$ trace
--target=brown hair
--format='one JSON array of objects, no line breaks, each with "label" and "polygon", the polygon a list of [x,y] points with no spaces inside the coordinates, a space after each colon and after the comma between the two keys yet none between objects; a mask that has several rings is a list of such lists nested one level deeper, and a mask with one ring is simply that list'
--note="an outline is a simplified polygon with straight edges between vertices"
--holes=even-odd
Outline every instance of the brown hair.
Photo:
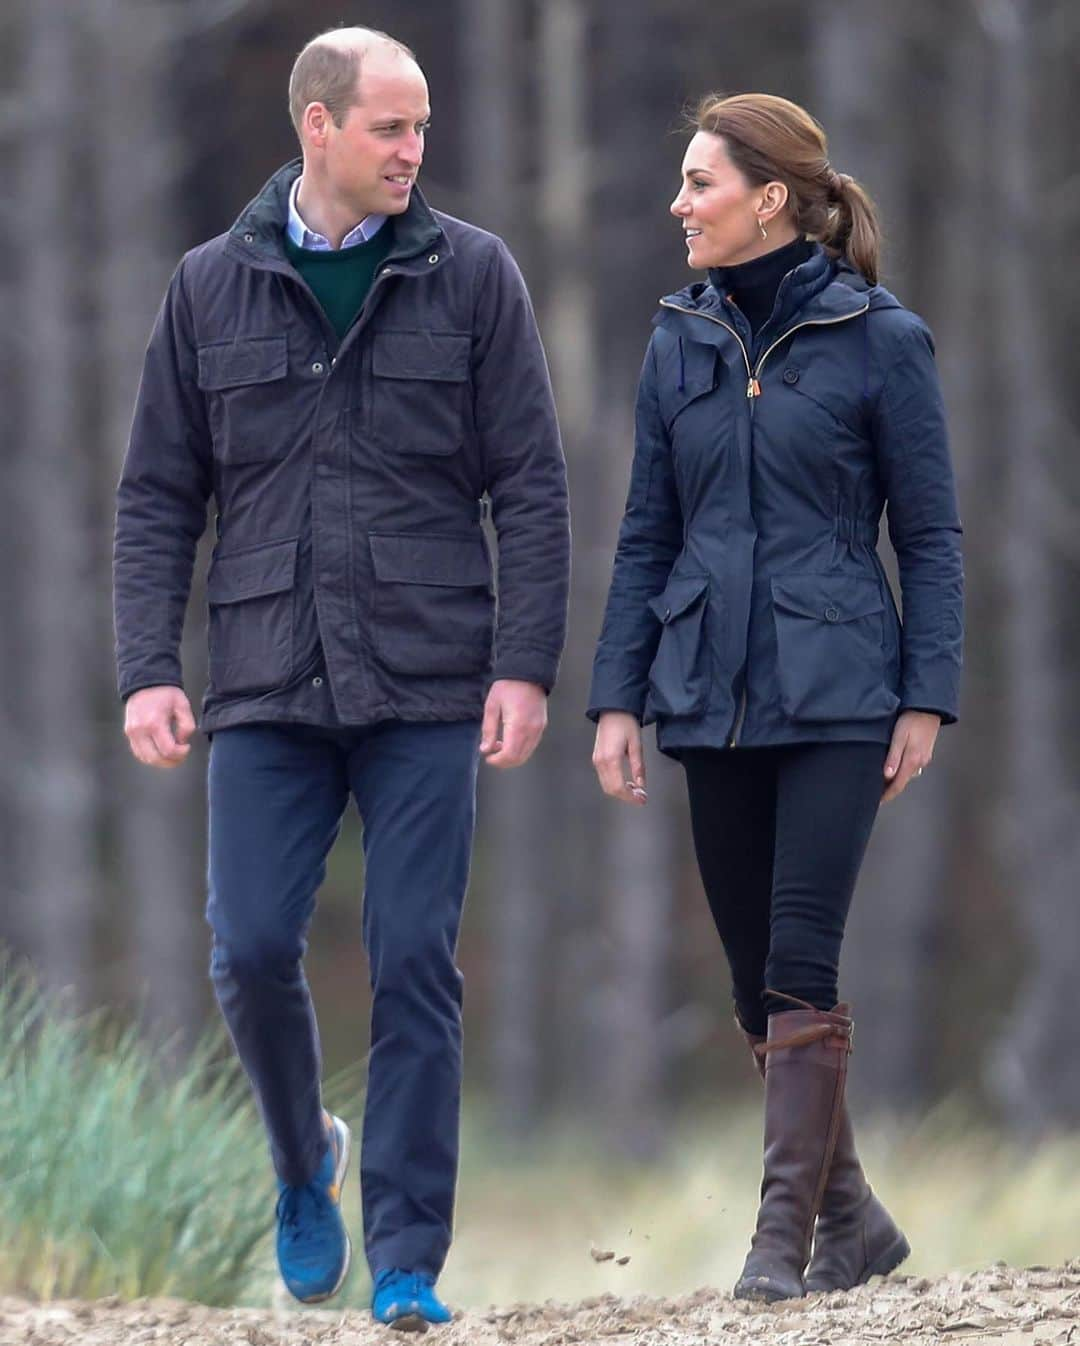
[{"label": "brown hair", "polygon": [[792,222],[799,231],[820,241],[831,255],[843,257],[873,285],[878,280],[882,231],[875,205],[866,190],[849,175],[836,172],[828,162],[826,134],[820,124],[802,107],[782,97],[757,93],[730,95],[711,94],[703,98],[689,120],[694,129],[721,137],[733,163],[753,187],[775,180],[787,185]]},{"label": "brown hair", "polygon": [[304,111],[310,103],[319,102],[325,106],[335,125],[340,128],[348,110],[359,102],[359,78],[362,59],[378,46],[387,46],[414,61],[416,56],[408,47],[381,31],[361,28],[336,28],[318,35],[307,43],[297,57],[290,76],[288,93],[290,117],[299,136]]}]

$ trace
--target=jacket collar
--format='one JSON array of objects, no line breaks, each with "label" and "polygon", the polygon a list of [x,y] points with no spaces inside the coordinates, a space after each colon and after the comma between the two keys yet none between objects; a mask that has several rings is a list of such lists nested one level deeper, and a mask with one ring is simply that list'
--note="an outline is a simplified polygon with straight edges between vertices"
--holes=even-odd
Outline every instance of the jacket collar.
[{"label": "jacket collar", "polygon": [[[229,232],[226,247],[230,254],[250,264],[274,267],[289,267],[284,248],[284,235],[288,219],[289,197],[293,184],[302,172],[303,160],[297,157],[275,172],[251,202],[244,208]],[[437,243],[443,258],[452,254],[449,241],[418,188],[414,185],[408,207],[403,214],[392,217],[393,241],[387,260],[408,260],[426,253]]]},{"label": "jacket collar", "polygon": [[[849,274],[850,268],[829,257],[820,244],[814,244],[814,254],[784,277],[778,290],[775,313],[758,337],[766,333],[775,338],[803,322],[825,322],[854,315],[867,308],[867,294],[857,285],[857,272]],[[709,282],[697,282],[661,299],[661,308],[653,320],[654,325],[673,331],[681,337],[716,345],[730,333],[738,334],[741,326],[724,297]]]}]

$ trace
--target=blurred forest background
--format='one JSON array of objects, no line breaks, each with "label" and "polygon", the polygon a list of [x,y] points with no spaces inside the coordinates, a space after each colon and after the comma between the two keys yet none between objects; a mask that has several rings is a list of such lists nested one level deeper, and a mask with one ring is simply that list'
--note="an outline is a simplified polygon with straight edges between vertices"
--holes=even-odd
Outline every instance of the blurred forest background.
[{"label": "blurred forest background", "polygon": [[[655,1156],[677,1117],[704,1106],[720,1125],[729,1098],[758,1084],[731,1022],[727,972],[694,871],[681,771],[652,752],[649,808],[624,809],[602,798],[589,765],[592,732],[581,711],[630,464],[633,392],[657,297],[688,279],[670,201],[678,186],[681,108],[707,90],[771,90],[804,103],[827,127],[833,166],[862,180],[880,203],[889,237],[884,281],[932,325],[950,413],[966,536],[969,634],[961,724],[943,733],[933,768],[881,817],[856,898],[841,981],[858,1019],[852,1084],[863,1106],[913,1118],[953,1091],[1025,1136],[1080,1127],[1080,1018],[1074,1004],[1080,941],[1080,720],[1077,585],[1080,575],[1080,274],[1075,265],[1079,212],[1080,8],[1073,0],[735,0],[704,7],[654,0],[447,0],[414,3],[257,0],[5,0],[0,9],[0,165],[5,246],[0,253],[2,448],[6,506],[0,544],[0,940],[86,1005],[115,1004],[189,1040],[211,1016],[204,907],[204,744],[181,771],[155,774],[129,759],[113,684],[109,576],[113,498],[146,340],[169,275],[183,250],[226,228],[273,170],[297,152],[285,105],[289,66],[306,38],[341,21],[386,28],[415,49],[430,81],[434,118],[421,185],[432,204],[503,234],[530,282],[552,367],[570,468],[576,527],[571,636],[544,746],[526,771],[483,774],[479,839],[464,937],[469,1085],[507,1135],[524,1136],[552,1121],[583,1122],[619,1152]],[[360,940],[359,824],[349,820],[316,916],[309,960],[331,1070],[354,1062],[367,1048],[367,977]],[[185,638],[189,694],[200,695],[206,611],[197,590]]]}]

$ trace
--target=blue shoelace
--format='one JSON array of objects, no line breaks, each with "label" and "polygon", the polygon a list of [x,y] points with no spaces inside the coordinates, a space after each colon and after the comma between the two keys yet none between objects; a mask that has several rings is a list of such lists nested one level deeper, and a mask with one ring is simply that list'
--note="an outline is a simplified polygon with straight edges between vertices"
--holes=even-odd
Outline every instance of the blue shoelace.
[{"label": "blue shoelace", "polygon": [[276,1217],[284,1230],[288,1231],[290,1246],[301,1242],[319,1244],[328,1232],[323,1217],[332,1209],[333,1204],[326,1190],[318,1184],[310,1183],[301,1187],[285,1187],[280,1193],[276,1207]]}]

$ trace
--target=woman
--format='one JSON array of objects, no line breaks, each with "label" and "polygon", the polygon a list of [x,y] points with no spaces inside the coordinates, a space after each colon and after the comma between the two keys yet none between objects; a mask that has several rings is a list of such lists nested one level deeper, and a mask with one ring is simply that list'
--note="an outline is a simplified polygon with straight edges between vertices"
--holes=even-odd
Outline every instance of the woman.
[{"label": "woman", "polygon": [[[897,1267],[909,1251],[907,1240],[865,1182],[843,1096],[853,1027],[848,1005],[838,1003],[837,970],[848,905],[880,801],[895,798],[930,763],[939,726],[956,720],[962,615],[960,527],[931,337],[924,323],[878,284],[879,229],[872,201],[854,180],[831,169],[823,130],[803,109],[782,98],[751,94],[703,100],[671,212],[682,224],[690,267],[708,277],[662,300],[641,376],[631,483],[595,665],[589,715],[598,723],[593,761],[606,794],[633,805],[647,801],[641,725],[656,721],[659,747],[685,767],[695,848],[706,894],[731,968],[736,1016],[766,1079],[764,1176],[756,1232],[735,1295],[772,1300],[854,1285]],[[875,547],[885,504],[903,599],[903,628]]]}]

